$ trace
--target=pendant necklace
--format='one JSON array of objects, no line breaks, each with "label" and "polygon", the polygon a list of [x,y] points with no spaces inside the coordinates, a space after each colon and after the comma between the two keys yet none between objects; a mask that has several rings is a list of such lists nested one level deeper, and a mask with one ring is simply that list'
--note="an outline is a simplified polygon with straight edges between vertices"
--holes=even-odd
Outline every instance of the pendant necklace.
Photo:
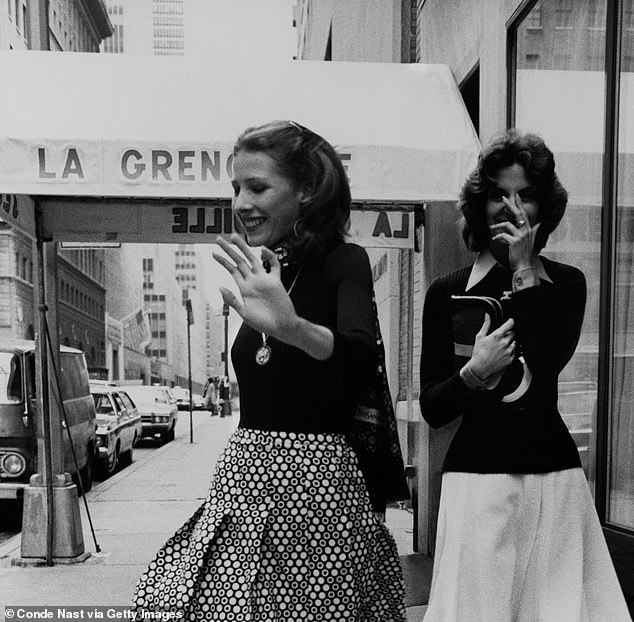
[{"label": "pendant necklace", "polygon": [[[268,336],[263,332],[261,333],[262,339],[262,345],[257,350],[255,354],[255,360],[257,365],[264,366],[268,364],[272,355],[272,348],[267,344]],[[293,280],[288,290],[286,292],[290,297],[290,295],[297,281],[303,267],[300,267]]]}]

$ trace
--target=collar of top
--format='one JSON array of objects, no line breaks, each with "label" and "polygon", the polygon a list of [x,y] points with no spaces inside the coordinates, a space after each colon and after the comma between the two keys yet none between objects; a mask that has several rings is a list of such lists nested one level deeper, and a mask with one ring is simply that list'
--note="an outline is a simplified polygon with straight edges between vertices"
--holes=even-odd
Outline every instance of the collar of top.
[{"label": "collar of top", "polygon": [[[501,265],[495,258],[489,249],[487,249],[479,254],[472,267],[465,291],[468,291],[484,279],[491,270],[497,265]],[[540,280],[544,280],[552,284],[552,280],[547,274],[540,258],[538,256],[535,261]]]},{"label": "collar of top", "polygon": [[297,264],[300,262],[299,257],[299,253],[291,246],[284,242],[280,242],[271,249],[275,254],[281,266],[287,266]]}]

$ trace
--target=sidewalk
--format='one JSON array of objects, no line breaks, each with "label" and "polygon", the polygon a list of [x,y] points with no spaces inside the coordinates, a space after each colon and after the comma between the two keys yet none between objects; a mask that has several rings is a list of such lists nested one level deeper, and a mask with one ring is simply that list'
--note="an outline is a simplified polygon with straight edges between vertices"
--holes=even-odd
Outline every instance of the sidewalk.
[{"label": "sidewalk", "polygon": [[[237,414],[227,418],[211,417],[205,412],[194,412],[193,443],[189,442],[189,413],[182,413],[179,419],[176,440],[159,447],[94,488],[86,496],[101,553],[96,552],[82,498],[80,502],[85,550],[92,554],[85,562],[74,564],[59,564],[52,567],[14,565],[20,561],[20,534],[0,545],[0,607],[33,605],[96,606],[127,606],[131,600],[136,581],[158,549],[195,510],[206,496],[215,463],[227,440],[237,424]],[[412,515],[405,510],[389,509],[387,523],[395,538],[403,559],[409,605],[422,601],[418,584],[422,584],[420,558],[412,554]],[[425,607],[408,607],[408,622],[421,622]]]}]

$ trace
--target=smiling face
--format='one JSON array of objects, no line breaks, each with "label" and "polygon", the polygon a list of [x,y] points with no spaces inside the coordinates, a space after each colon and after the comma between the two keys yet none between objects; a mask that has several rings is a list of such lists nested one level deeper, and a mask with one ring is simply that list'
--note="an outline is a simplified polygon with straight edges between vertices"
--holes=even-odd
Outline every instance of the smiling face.
[{"label": "smiling face", "polygon": [[240,151],[234,156],[232,183],[234,189],[233,208],[245,229],[248,245],[253,246],[266,246],[271,247],[285,238],[292,232],[295,223],[299,217],[299,208],[303,193],[294,188],[290,180],[280,174],[273,158],[263,152]]},{"label": "smiling face", "polygon": [[[518,162],[500,169],[494,179],[495,187],[489,194],[486,206],[486,220],[488,226],[505,221],[509,221],[516,225],[514,216],[510,210],[503,201],[501,197],[505,197],[512,203],[518,205],[525,211],[531,226],[536,225],[539,209],[535,190],[528,181],[524,169]],[[489,246],[497,260],[504,264],[508,263],[508,248],[502,243],[489,240]]]}]

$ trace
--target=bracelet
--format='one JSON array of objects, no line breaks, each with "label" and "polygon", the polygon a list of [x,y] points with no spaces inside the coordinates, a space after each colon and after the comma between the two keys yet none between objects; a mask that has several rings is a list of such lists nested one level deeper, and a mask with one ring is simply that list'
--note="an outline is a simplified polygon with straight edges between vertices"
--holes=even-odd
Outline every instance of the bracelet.
[{"label": "bracelet", "polygon": [[[513,274],[512,283],[513,292],[529,287],[534,286],[538,284],[538,273],[537,269],[533,267],[516,270]],[[524,273],[531,273],[528,275],[523,277]]]},{"label": "bracelet", "polygon": [[460,371],[459,375],[468,388],[473,389],[479,391],[484,391],[488,389],[487,383],[476,375],[471,368],[467,362]]}]

